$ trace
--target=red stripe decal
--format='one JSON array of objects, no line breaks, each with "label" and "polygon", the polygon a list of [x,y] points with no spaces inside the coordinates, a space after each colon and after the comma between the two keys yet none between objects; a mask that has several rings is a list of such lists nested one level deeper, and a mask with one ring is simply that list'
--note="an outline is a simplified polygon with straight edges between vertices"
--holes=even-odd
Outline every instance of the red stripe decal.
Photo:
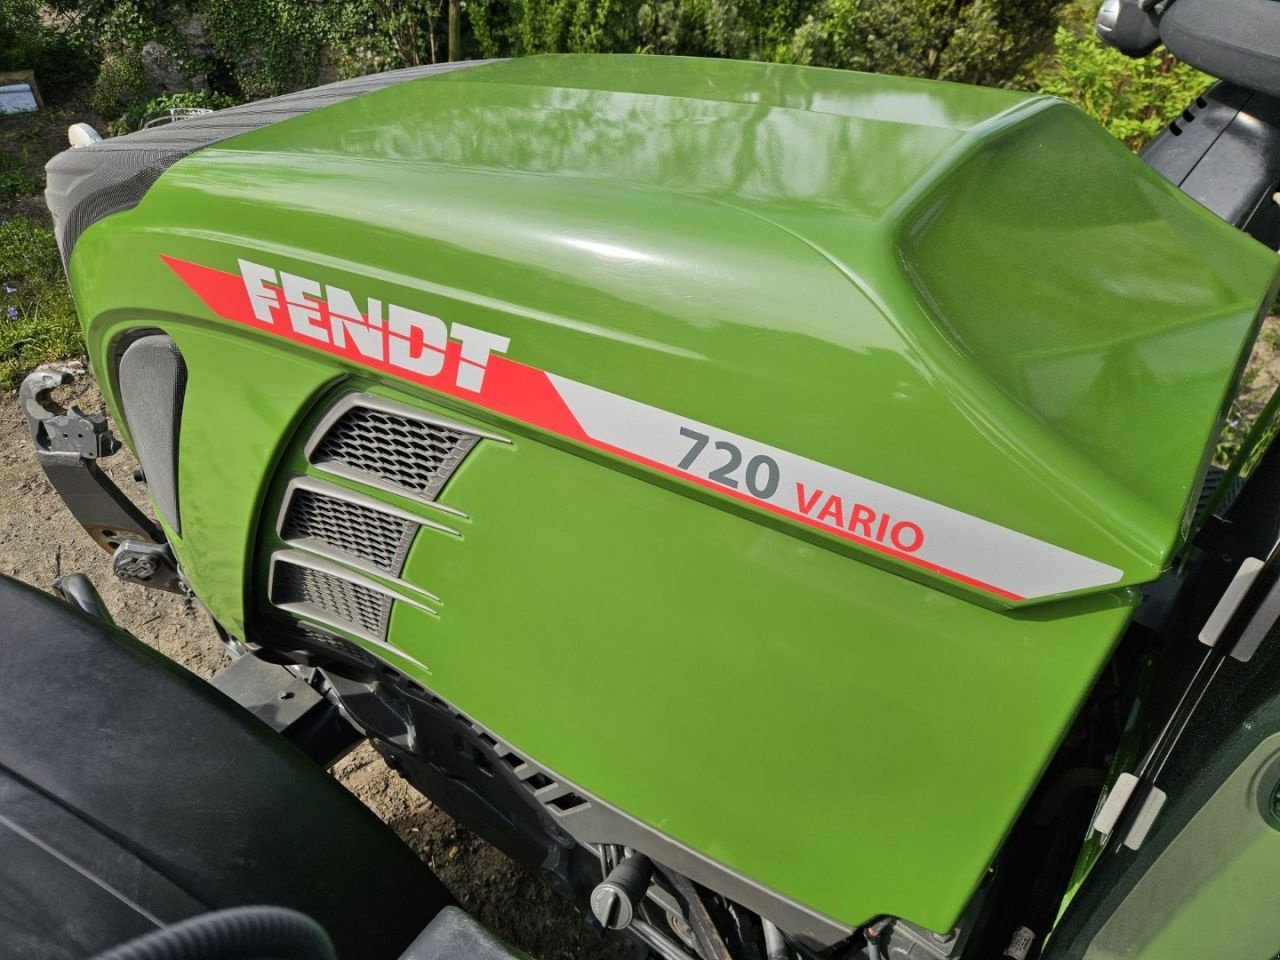
[{"label": "red stripe decal", "polygon": [[[242,261],[242,276],[170,257],[161,258],[215,315],[340,358],[354,365],[388,374],[687,482],[1010,602],[1116,583],[1123,571],[981,519],[803,457],[514,361],[502,355],[509,343],[505,338],[392,305],[369,299],[368,309],[377,319],[360,314],[349,291],[326,287],[323,301],[319,283]],[[748,493],[686,469],[698,456],[681,437],[707,442],[711,433],[747,451],[743,459],[772,469],[773,483]],[[803,494],[797,504],[779,492],[789,485]],[[292,290],[293,301],[286,304],[284,289]],[[819,509],[819,494],[831,500]]]},{"label": "red stripe decal", "polygon": [[[239,275],[170,257],[161,258],[217,316],[254,328],[268,330],[288,340],[321,350],[364,367],[387,373],[573,440],[589,444],[589,439],[543,371],[497,355],[489,357],[481,389],[474,391],[458,386],[456,378],[460,347],[457,342],[449,342],[445,365],[440,374],[427,376],[360,352],[352,339],[343,346],[322,342],[294,330],[281,301],[271,311],[273,323],[264,323],[255,315],[244,281]],[[324,325],[329,323],[328,305],[322,301],[310,301],[320,311]]]}]

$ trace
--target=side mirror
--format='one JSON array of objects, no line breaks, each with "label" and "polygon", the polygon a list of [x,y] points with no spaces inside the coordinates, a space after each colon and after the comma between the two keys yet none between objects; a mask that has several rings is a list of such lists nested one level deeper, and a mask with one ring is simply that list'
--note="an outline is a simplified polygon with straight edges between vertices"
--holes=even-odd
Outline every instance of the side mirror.
[{"label": "side mirror", "polygon": [[1164,8],[1138,0],[1105,0],[1100,9],[1095,22],[1096,34],[1104,42],[1130,57],[1139,58],[1149,55],[1161,42],[1159,27],[1159,14],[1154,10]]},{"label": "side mirror", "polygon": [[68,140],[71,148],[77,148],[99,142],[103,139],[89,123],[80,122],[72,125],[68,128]]}]

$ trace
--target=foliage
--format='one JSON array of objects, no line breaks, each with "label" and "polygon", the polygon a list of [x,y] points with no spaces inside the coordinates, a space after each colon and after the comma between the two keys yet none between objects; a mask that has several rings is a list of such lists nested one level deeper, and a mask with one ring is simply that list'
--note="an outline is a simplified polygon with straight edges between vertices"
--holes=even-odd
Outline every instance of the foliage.
[{"label": "foliage", "polygon": [[983,83],[1003,83],[1015,76],[1029,58],[1048,47],[1063,0],[776,0],[770,3],[729,0],[472,0],[467,9],[477,44],[484,56],[505,56],[547,52],[586,52],[629,51],[725,56],[745,59],[774,60]]},{"label": "foliage", "polygon": [[823,0],[793,36],[786,58],[797,62],[861,70],[918,76],[969,83],[1002,84],[1016,76],[1029,58],[1049,48],[1062,0]]},{"label": "foliage", "polygon": [[235,100],[228,95],[208,92],[182,92],[155,97],[140,105],[136,104],[115,120],[108,123],[105,133],[109,136],[118,136],[140,129],[147,121],[157,117],[163,117],[171,110],[179,110],[192,108],[221,109],[235,104]]},{"label": "foliage", "polygon": [[319,79],[323,51],[331,37],[330,5],[290,0],[203,0],[192,5],[202,17],[216,57],[231,68],[238,93],[246,99],[257,99],[315,85]]},{"label": "foliage", "polygon": [[93,39],[100,49],[106,52],[140,48],[145,41],[151,39],[163,39],[162,35],[168,32],[167,22],[163,15],[163,5],[153,0],[60,0],[58,5],[73,22],[77,33]]},{"label": "foliage", "polygon": [[122,110],[138,103],[146,94],[147,80],[140,56],[130,50],[109,57],[102,65],[93,87],[89,102],[92,109],[106,117],[118,116]]},{"label": "foliage", "polygon": [[1213,81],[1210,77],[1181,62],[1163,48],[1148,57],[1135,61],[1099,41],[1093,33],[1091,9],[1078,2],[1072,7],[1063,25],[1056,30],[1054,58],[1041,62],[1028,81],[1035,89],[1073,101],[1133,149],[1139,148],[1159,133],[1169,119],[1176,116]]},{"label": "foliage", "polygon": [[637,49],[639,35],[638,4],[630,0],[505,0],[499,3],[475,0],[467,6],[470,20],[485,56],[501,56],[556,52],[592,53],[597,52],[632,52]]},{"label": "foliage", "polygon": [[[1274,304],[1254,343],[1250,357],[1218,440],[1214,460],[1219,466],[1226,466],[1247,449],[1256,453],[1265,448],[1275,429],[1275,408],[1267,409],[1268,405],[1279,403],[1277,391],[1280,386],[1280,316],[1276,316],[1279,304]],[[1260,436],[1250,436],[1261,424],[1265,426]],[[1243,464],[1246,474],[1252,465],[1252,456]],[[1259,440],[1263,441],[1259,447],[1252,444]]]},{"label": "foliage", "polygon": [[21,163],[4,154],[0,154],[0,203],[32,194],[41,189],[43,183],[28,172],[25,151]]},{"label": "foliage", "polygon": [[34,220],[22,216],[8,219],[0,218],[0,388],[14,388],[25,373],[39,364],[82,353],[84,349],[79,325],[63,273],[52,229]]},{"label": "foliage", "polygon": [[42,15],[42,4],[37,0],[0,0],[0,70],[33,69],[43,97],[49,102],[57,102],[78,87],[92,80],[97,69],[91,46],[78,34],[68,28],[72,24],[53,10],[46,11],[48,18]]},{"label": "foliage", "polygon": [[0,0],[0,70],[29,68],[34,46],[38,43],[41,28],[39,0]]},{"label": "foliage", "polygon": [[[316,2],[309,0],[97,0],[59,0],[75,22],[78,36],[91,37],[105,60],[131,66],[148,58],[163,65],[167,73],[184,80],[181,88],[201,92],[208,90],[240,100],[263,98],[314,85],[321,79],[326,56],[354,38],[350,27],[359,23],[358,9],[372,0]],[[107,116],[114,119],[126,109],[140,108],[148,97],[175,90],[174,86],[156,85],[154,75],[141,91],[112,80],[113,86],[133,96],[120,98]],[[104,104],[112,102],[108,93],[99,98]]]},{"label": "foliage", "polygon": [[432,63],[446,59],[445,25],[447,0],[354,0],[339,6],[327,23],[334,49],[334,63],[341,76],[355,76],[391,69]]}]

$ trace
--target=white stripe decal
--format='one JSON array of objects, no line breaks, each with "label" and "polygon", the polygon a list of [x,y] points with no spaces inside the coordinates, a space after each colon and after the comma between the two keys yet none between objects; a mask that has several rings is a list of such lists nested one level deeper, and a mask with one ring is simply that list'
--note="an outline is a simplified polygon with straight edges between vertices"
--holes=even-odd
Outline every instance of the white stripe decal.
[{"label": "white stripe decal", "polygon": [[[1123,571],[1034,538],[857,475],[503,357],[508,339],[454,323],[445,332],[440,319],[391,305],[423,341],[413,354],[413,339],[354,336],[356,308],[350,292],[328,286],[328,295],[343,298],[345,313],[331,312],[331,303],[306,297],[287,311],[273,285],[259,281],[255,293],[239,275],[172,258],[164,260],[217,315],[277,335],[413,383],[692,482],[952,580],[1014,602],[1104,587],[1118,582]],[[285,286],[317,283],[289,275]]]},{"label": "white stripe decal", "polygon": [[1032,599],[1111,585],[1122,577],[1121,570],[999,525],[848,472],[658,408],[549,373],[547,377],[590,439],[713,487],[821,527],[834,534],[1013,600]]}]

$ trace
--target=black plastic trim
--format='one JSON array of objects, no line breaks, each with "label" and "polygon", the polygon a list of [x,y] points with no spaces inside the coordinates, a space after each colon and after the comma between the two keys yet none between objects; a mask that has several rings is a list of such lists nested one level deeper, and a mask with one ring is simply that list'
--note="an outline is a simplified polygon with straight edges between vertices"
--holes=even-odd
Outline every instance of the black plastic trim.
[{"label": "black plastic trim", "polygon": [[400,83],[489,62],[467,61],[411,68],[342,81],[218,111],[58,153],[46,166],[47,178],[46,201],[53,218],[64,267],[69,268],[72,251],[80,235],[100,218],[135,207],[158,178],[174,163],[199,150],[252,131],[342,101]]},{"label": "black plastic trim", "polygon": [[1145,162],[1215,214],[1274,249],[1280,246],[1280,207],[1274,199],[1280,180],[1280,99],[1220,81],[1191,103],[1141,154]]},{"label": "black plastic trim", "polygon": [[166,334],[157,332],[137,337],[121,353],[116,372],[117,383],[123,416],[158,513],[174,532],[180,534],[181,524],[178,477],[179,459],[179,440],[187,380],[186,363],[175,341]]}]

